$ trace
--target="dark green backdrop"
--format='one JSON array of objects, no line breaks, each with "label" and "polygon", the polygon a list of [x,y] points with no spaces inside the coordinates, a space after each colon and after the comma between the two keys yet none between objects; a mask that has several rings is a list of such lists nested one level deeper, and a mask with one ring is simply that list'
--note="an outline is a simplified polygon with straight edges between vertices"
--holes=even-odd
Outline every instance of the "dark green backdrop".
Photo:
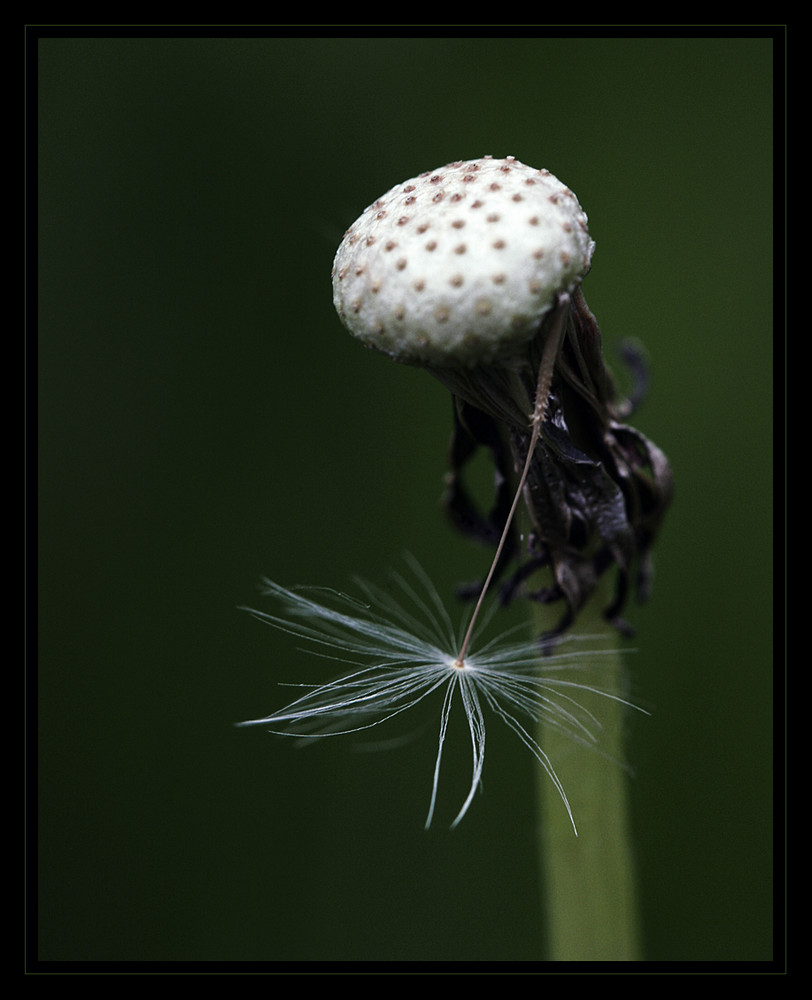
[{"label": "dark green backdrop", "polygon": [[459,830],[444,828],[458,799],[450,788],[436,830],[424,831],[437,713],[415,718],[415,740],[403,748],[361,754],[369,740],[330,742],[307,750],[232,723],[277,709],[289,691],[276,682],[325,678],[330,668],[236,608],[257,601],[258,578],[346,587],[355,573],[380,581],[408,549],[444,588],[479,574],[487,556],[453,537],[438,509],[451,416],[447,393],[429,377],[365,352],[343,332],[331,306],[330,267],[341,234],[367,204],[397,182],[455,159],[506,154],[551,170],[578,193],[598,246],[584,292],[611,349],[624,335],[642,338],[653,360],[653,390],[637,424],[670,455],[678,494],[659,547],[653,601],[630,615],[639,629],[631,665],[637,695],[654,713],[631,732],[632,800],[647,958],[658,960],[763,960],[772,957],[773,873],[772,435],[773,277],[773,50],[770,38],[255,38],[53,37],[38,41],[39,232],[38,371],[39,955],[50,960],[529,960],[540,957],[532,762],[506,729],[490,732],[484,791]]}]

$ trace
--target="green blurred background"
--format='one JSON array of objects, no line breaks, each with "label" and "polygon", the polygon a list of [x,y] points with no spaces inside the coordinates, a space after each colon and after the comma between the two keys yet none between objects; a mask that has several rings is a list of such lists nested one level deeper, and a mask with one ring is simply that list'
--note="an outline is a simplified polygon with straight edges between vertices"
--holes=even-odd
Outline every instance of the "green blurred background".
[{"label": "green blurred background", "polygon": [[630,731],[631,789],[646,957],[658,961],[770,959],[773,933],[772,390],[773,322],[773,46],[766,38],[41,37],[38,46],[39,233],[38,367],[39,957],[50,960],[533,960],[541,957],[533,762],[506,728],[491,728],[483,793],[459,829],[446,829],[464,792],[466,757],[445,784],[437,828],[424,832],[439,710],[415,714],[408,744],[374,752],[387,730],[298,750],[294,744],[232,723],[277,709],[291,692],[277,682],[326,679],[331,668],[236,608],[258,601],[258,579],[348,587],[356,573],[378,582],[411,551],[444,591],[481,573],[488,555],[455,537],[438,511],[451,413],[446,391],[428,376],[364,351],[342,331],[331,302],[330,263],[343,232],[366,205],[398,181],[458,158],[510,155],[553,172],[578,193],[598,247],[584,290],[611,352],[623,336],[640,337],[652,358],[653,389],[635,424],[668,452],[678,494],[657,550],[657,577],[652,602],[629,613],[638,630],[630,662],[636,697],[653,712]]}]

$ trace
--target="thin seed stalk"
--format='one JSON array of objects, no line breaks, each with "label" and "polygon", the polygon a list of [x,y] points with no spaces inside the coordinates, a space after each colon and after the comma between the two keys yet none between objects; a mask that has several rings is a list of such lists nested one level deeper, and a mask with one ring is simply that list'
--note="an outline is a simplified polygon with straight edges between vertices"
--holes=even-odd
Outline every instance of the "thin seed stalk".
[{"label": "thin seed stalk", "polygon": [[[546,955],[549,961],[636,961],[641,959],[634,857],[628,807],[628,774],[619,762],[623,760],[625,705],[603,698],[600,715],[600,752],[578,745],[571,736],[542,721],[537,739],[553,763],[567,793],[578,832],[577,838],[556,789],[543,770],[538,773],[538,843],[541,859]],[[624,665],[621,649],[602,618],[600,592],[580,614],[578,633],[598,635],[593,644],[600,650],[615,649],[598,657],[585,657],[584,674],[579,674],[579,681],[595,685],[619,697],[625,696]],[[537,631],[545,626],[543,607],[532,612]]]},{"label": "thin seed stalk", "polygon": [[[570,817],[562,805],[558,789],[543,769],[538,771],[539,803],[538,839],[544,890],[543,906],[547,933],[547,958],[552,961],[634,961],[640,958],[636,887],[627,795],[627,773],[624,769],[625,668],[616,630],[608,627],[601,610],[610,604],[610,583],[605,580],[579,614],[578,629],[581,636],[595,636],[578,642],[585,655],[578,681],[610,695],[601,699],[599,753],[574,741],[571,734],[541,719],[537,739],[562,782],[579,835],[575,836]],[[472,628],[518,507],[547,406],[553,369],[564,336],[570,296],[560,296],[540,366],[528,453],[522,469],[515,469],[514,501],[457,662],[463,663]],[[531,624],[537,635],[549,629],[546,606],[531,603]],[[589,656],[590,643],[602,655]]]}]

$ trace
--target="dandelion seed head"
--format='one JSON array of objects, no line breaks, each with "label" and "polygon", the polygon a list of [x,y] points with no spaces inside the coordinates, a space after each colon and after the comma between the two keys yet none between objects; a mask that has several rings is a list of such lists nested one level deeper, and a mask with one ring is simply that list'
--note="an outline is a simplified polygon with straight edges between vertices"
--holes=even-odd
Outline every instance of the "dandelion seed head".
[{"label": "dandelion seed head", "polygon": [[356,580],[360,598],[325,588],[286,588],[266,579],[262,593],[275,601],[277,612],[246,609],[260,621],[306,642],[308,652],[343,664],[345,673],[325,683],[296,685],[305,692],[276,712],[237,725],[260,726],[279,735],[313,739],[363,731],[389,721],[434,696],[441,703],[436,755],[426,827],[432,824],[439,790],[442,759],[451,711],[459,702],[467,722],[472,758],[471,784],[452,826],[457,825],[466,814],[481,784],[485,756],[486,716],[501,720],[527,747],[552,780],[576,829],[567,796],[551,762],[533,732],[539,721],[559,728],[584,745],[596,746],[600,727],[598,718],[578,699],[582,693],[599,694],[620,702],[621,698],[579,681],[576,672],[586,656],[575,648],[542,658],[537,641],[512,627],[486,639],[485,632],[490,616],[486,610],[473,632],[467,653],[460,655],[461,637],[433,584],[415,560],[409,560],[411,575],[392,573],[387,588]]},{"label": "dandelion seed head", "polygon": [[458,161],[395,185],[368,207],[348,229],[336,254],[333,267],[334,306],[349,332],[368,346],[408,362],[468,366],[514,355],[535,333],[542,317],[553,308],[557,293],[577,286],[590,267],[594,246],[587,230],[587,217],[572,191],[548,171],[536,169],[510,156],[503,159],[486,156],[475,160]]}]

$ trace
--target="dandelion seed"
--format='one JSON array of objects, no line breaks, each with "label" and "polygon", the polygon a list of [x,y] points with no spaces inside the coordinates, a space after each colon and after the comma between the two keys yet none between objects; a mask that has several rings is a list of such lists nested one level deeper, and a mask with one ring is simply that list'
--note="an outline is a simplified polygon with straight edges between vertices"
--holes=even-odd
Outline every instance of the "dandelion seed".
[{"label": "dandelion seed", "polygon": [[[330,591],[288,590],[267,580],[264,593],[281,603],[281,614],[252,611],[261,620],[308,641],[320,654],[353,664],[354,669],[331,683],[311,688],[281,711],[242,725],[265,725],[276,733],[316,737],[364,730],[409,710],[436,692],[443,697],[427,827],[434,815],[451,710],[459,701],[467,721],[472,755],[472,782],[453,825],[464,817],[481,782],[485,759],[486,713],[502,720],[535,756],[557,789],[575,830],[569,801],[551,760],[530,730],[541,723],[562,729],[576,739],[595,744],[597,721],[576,698],[578,691],[593,691],[627,704],[610,691],[601,692],[564,673],[580,661],[565,651],[541,658],[538,642],[508,633],[482,644],[487,593],[513,554],[515,510],[524,496],[533,525],[534,559],[508,582],[513,589],[539,565],[551,566],[556,584],[546,594],[568,604],[560,624],[550,635],[562,637],[610,564],[618,563],[618,594],[605,615],[620,628],[629,564],[638,543],[644,556],[670,496],[670,471],[663,455],[644,439],[622,427],[600,351],[600,332],[579,291],[594,251],[585,216],[572,193],[546,171],[536,171],[512,158],[449,164],[459,183],[445,178],[445,169],[393,189],[349,229],[337,252],[333,272],[334,305],[347,329],[364,343],[404,361],[426,367],[454,394],[456,417],[449,510],[460,522],[472,523],[457,480],[461,465],[477,446],[491,446],[502,481],[514,487],[512,503],[498,503],[498,520],[474,527],[473,534],[498,535],[496,551],[467,624],[458,635],[437,591],[417,567],[415,581],[396,579],[408,606],[390,592],[363,585],[364,604]],[[467,242],[424,240],[422,233],[459,227],[459,208],[475,175],[494,177],[480,197],[489,199],[488,222],[465,219]],[[598,457],[589,457],[570,441],[562,409],[565,395],[581,395],[585,434]],[[408,192],[445,183],[446,188],[416,202],[415,214],[386,216],[382,206]],[[427,248],[437,260],[432,279],[412,276],[411,260],[422,262]],[[528,216],[528,184],[538,189]],[[401,255],[393,268],[390,250],[397,244]],[[482,310],[482,287],[488,288],[488,309]]]},{"label": "dandelion seed", "polygon": [[458,702],[463,708],[471,741],[472,767],[470,788],[451,827],[456,826],[466,814],[481,783],[485,757],[486,713],[506,724],[533,754],[556,787],[575,831],[575,821],[564,789],[546,753],[531,731],[540,722],[559,728],[583,744],[598,747],[599,720],[578,700],[578,692],[598,694],[629,705],[621,698],[579,681],[576,672],[583,667],[584,654],[563,645],[554,655],[540,658],[538,643],[511,628],[485,642],[483,632],[497,603],[493,602],[467,624],[468,650],[463,660],[459,652],[462,642],[436,589],[415,560],[410,560],[413,579],[394,573],[390,590],[357,581],[364,601],[324,588],[287,589],[266,579],[262,592],[277,601],[279,614],[247,608],[260,621],[307,641],[308,650],[354,667],[332,682],[311,688],[279,711],[239,725],[262,726],[279,735],[316,738],[354,733],[379,725],[436,695],[441,702],[437,748],[426,827],[434,820],[449,719]]},{"label": "dandelion seed", "polygon": [[[284,616],[247,609],[262,621],[311,642],[324,655],[351,663],[358,669],[330,683],[311,689],[279,712],[241,725],[264,725],[281,735],[322,736],[355,732],[380,724],[419,704],[436,691],[444,691],[437,751],[426,827],[430,826],[434,815],[447,730],[453,704],[459,699],[467,720],[472,752],[471,787],[451,827],[456,826],[468,811],[481,780],[485,756],[485,707],[503,721],[534,755],[556,787],[576,833],[575,821],[564,789],[551,761],[530,730],[530,724],[546,723],[565,730],[576,739],[595,744],[594,719],[573,696],[581,684],[550,673],[569,660],[566,653],[541,659],[538,640],[520,641],[510,632],[476,648],[487,616],[485,598],[497,568],[526,481],[549,399],[553,364],[563,336],[569,298],[563,293],[559,298],[539,369],[527,456],[492,563],[462,637],[457,641],[452,622],[437,592],[426,575],[417,569],[418,589],[399,577],[396,582],[410,597],[414,610],[405,607],[390,594],[366,584],[362,588],[369,605],[328,590],[288,590],[266,579],[264,593],[280,601]],[[608,692],[599,692],[620,701]]]}]

